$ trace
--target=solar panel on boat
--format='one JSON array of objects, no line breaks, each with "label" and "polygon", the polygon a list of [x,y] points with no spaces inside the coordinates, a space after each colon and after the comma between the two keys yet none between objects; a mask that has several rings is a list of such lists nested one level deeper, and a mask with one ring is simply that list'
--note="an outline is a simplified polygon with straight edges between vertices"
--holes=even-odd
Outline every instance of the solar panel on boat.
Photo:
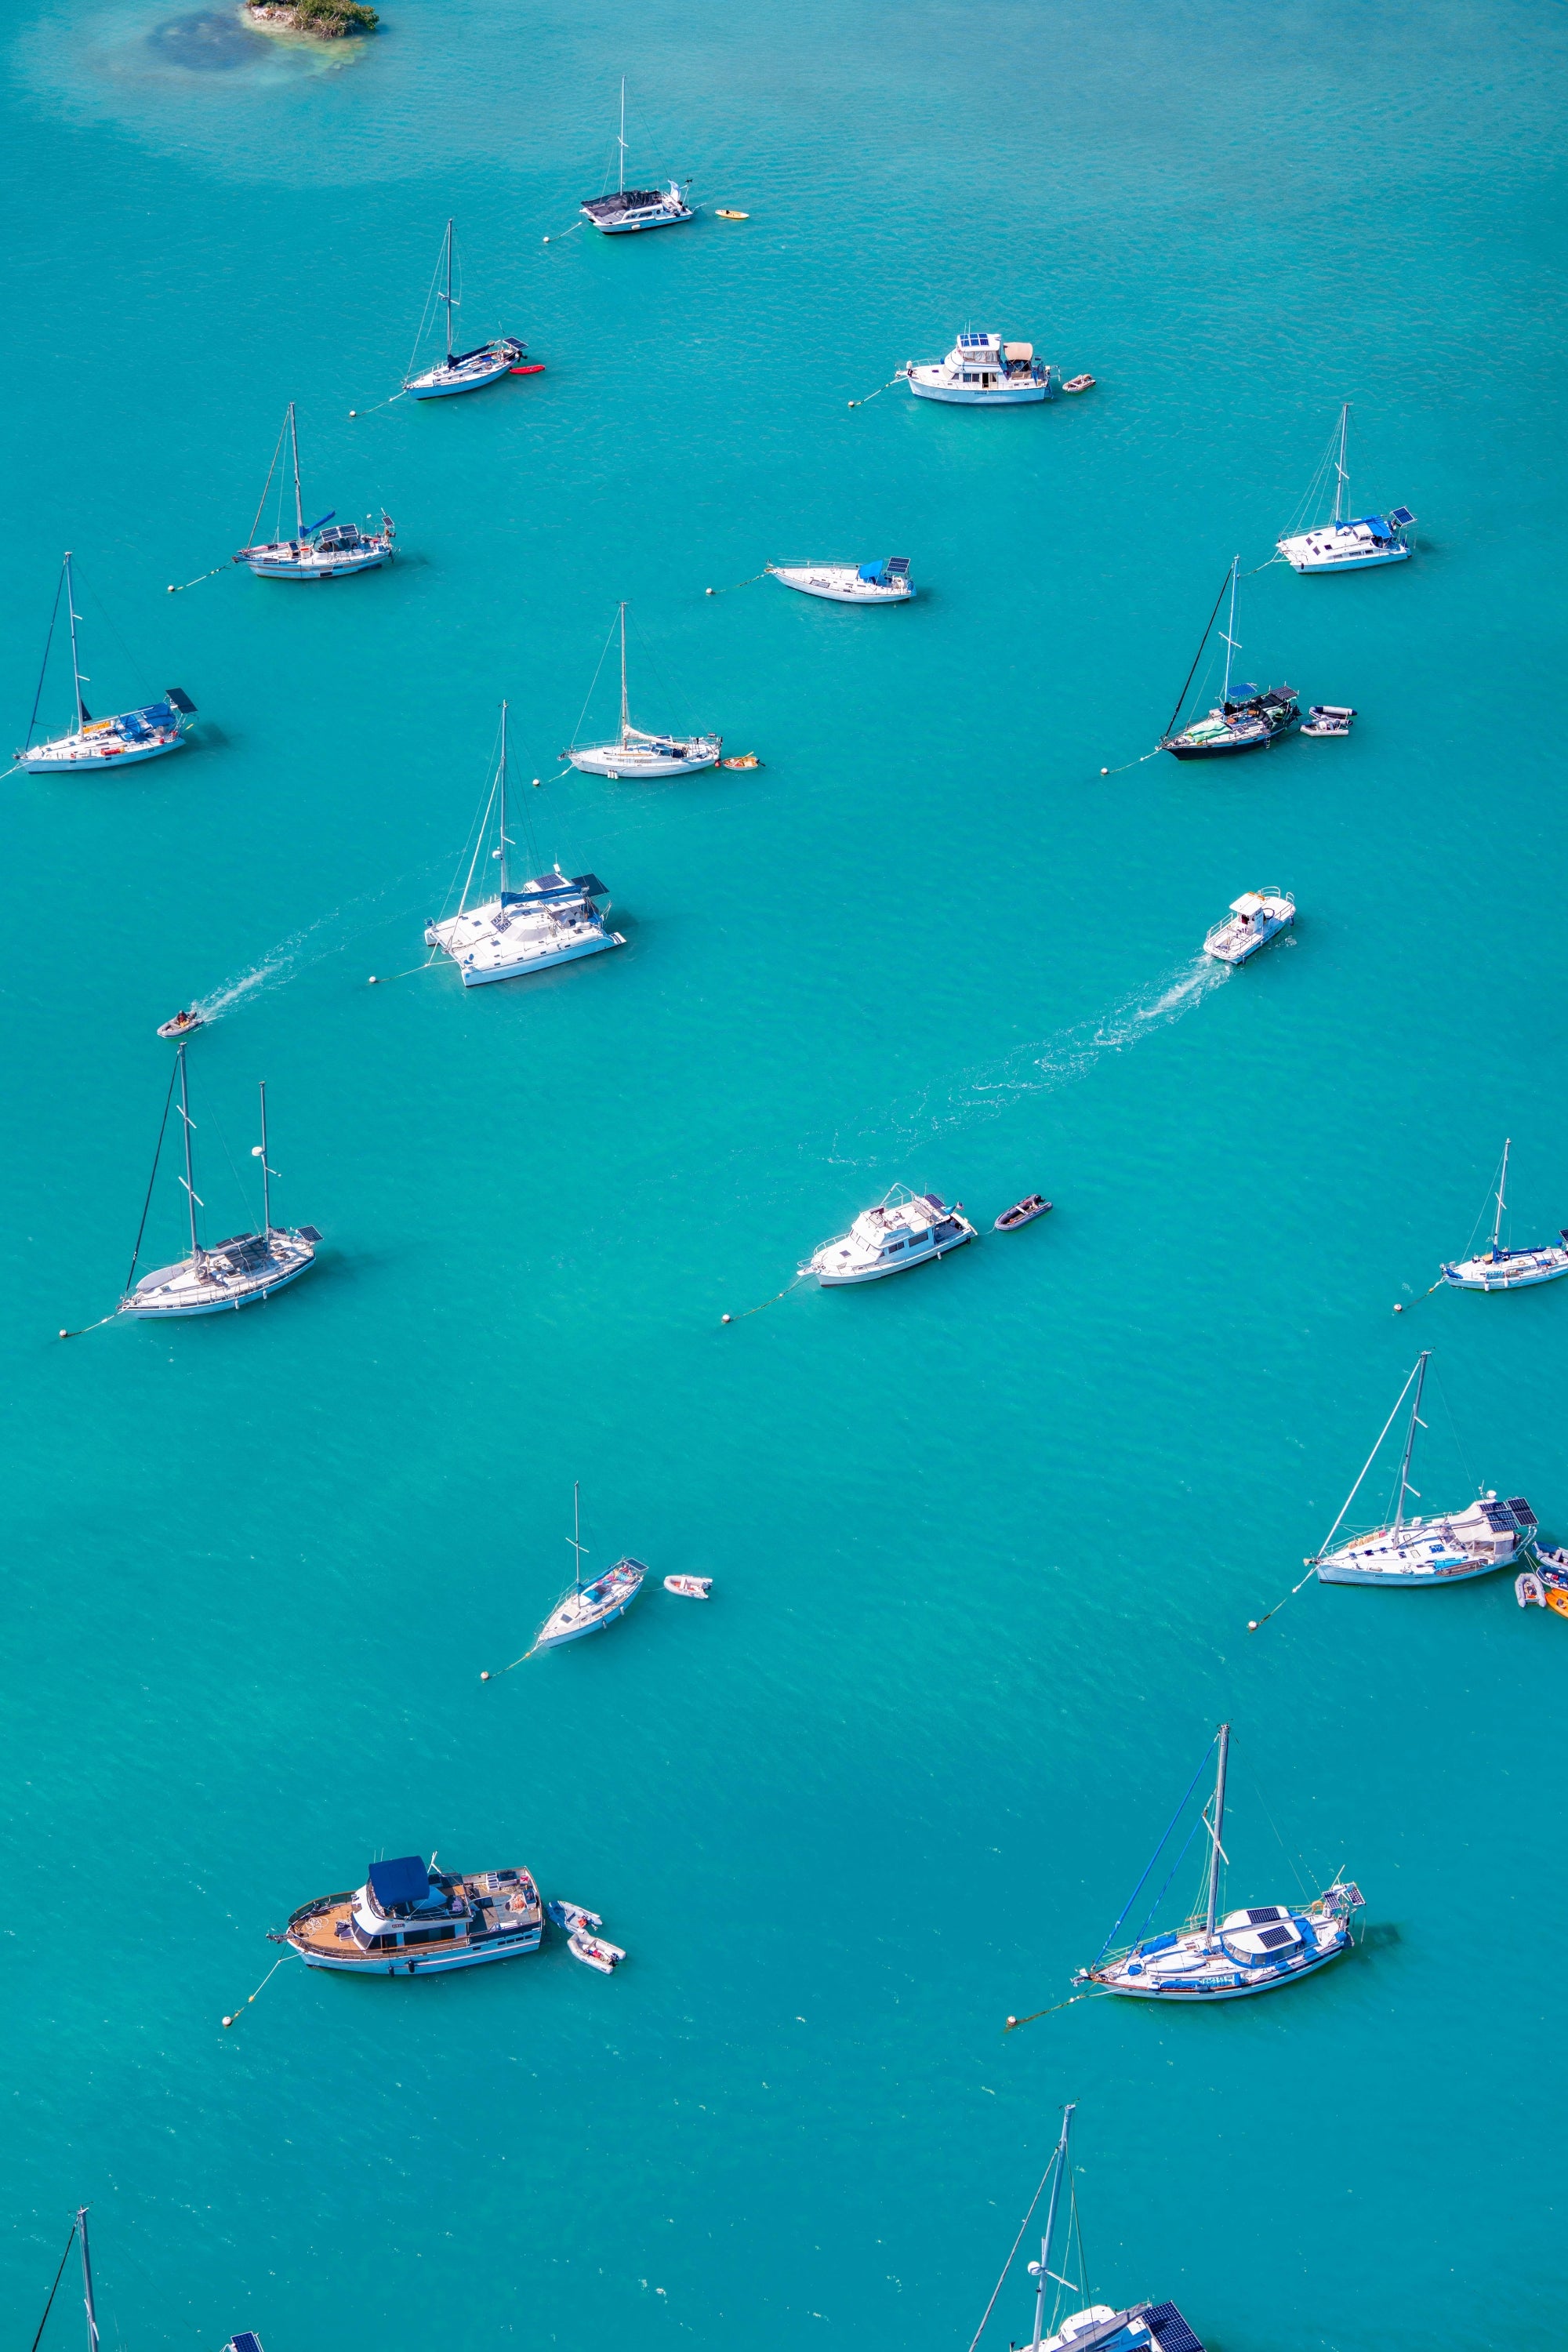
[{"label": "solar panel on boat", "polygon": [[1272,1906],[1259,1908],[1249,1908],[1247,1915],[1249,1925],[1257,1926],[1278,1921],[1281,1916],[1280,1906]]},{"label": "solar panel on boat", "polygon": [[1508,1505],[1493,1501],[1484,1501],[1481,1506],[1482,1512],[1492,1530],[1500,1534],[1513,1533],[1517,1527],[1512,1510]]},{"label": "solar panel on boat", "polygon": [[896,577],[903,577],[909,572],[911,560],[899,557],[891,557],[887,560],[885,568],[889,574]]},{"label": "solar panel on boat", "polygon": [[1402,506],[1392,510],[1387,519],[1390,523],[1399,527],[1405,527],[1414,522],[1415,519],[1411,510]]},{"label": "solar panel on boat", "polygon": [[1299,1940],[1293,1929],[1284,1925],[1277,1925],[1261,1931],[1258,1939],[1259,1944],[1265,1950],[1272,1950]]},{"label": "solar panel on boat", "polygon": [[1508,1498],[1508,1508],[1521,1528],[1536,1528],[1540,1523],[1524,1496]]},{"label": "solar panel on boat", "polygon": [[258,2336],[253,2332],[247,2331],[231,2337],[225,2352],[263,2352]]},{"label": "solar panel on boat", "polygon": [[1172,2302],[1147,2308],[1143,2315],[1163,2352],[1205,2352],[1204,2347],[1176,2306]]}]

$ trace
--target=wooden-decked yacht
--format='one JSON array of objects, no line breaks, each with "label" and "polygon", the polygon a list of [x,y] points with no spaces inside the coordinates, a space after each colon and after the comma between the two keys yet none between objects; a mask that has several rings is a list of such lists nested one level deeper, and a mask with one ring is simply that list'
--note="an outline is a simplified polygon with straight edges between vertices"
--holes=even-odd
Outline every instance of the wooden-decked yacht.
[{"label": "wooden-decked yacht", "polygon": [[362,1973],[432,1973],[497,1961],[539,1948],[544,1922],[543,1904],[530,1871],[521,1866],[468,1874],[442,1873],[417,1855],[372,1863],[361,1888],[320,1898],[294,1912],[282,1938],[310,1966]]}]

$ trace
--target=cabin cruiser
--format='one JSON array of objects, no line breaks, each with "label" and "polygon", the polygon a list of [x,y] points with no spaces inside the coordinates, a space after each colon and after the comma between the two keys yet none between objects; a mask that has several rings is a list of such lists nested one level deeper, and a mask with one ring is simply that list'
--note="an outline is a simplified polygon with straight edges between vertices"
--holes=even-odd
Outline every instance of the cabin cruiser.
[{"label": "cabin cruiser", "polygon": [[365,572],[393,560],[395,525],[384,512],[380,532],[363,533],[353,523],[335,523],[331,517],[291,540],[256,544],[238,551],[232,561],[245,564],[255,576],[304,580],[324,580]]},{"label": "cabin cruiser", "polygon": [[909,601],[915,593],[909,579],[910,561],[904,557],[891,557],[860,564],[768,565],[768,569],[783,585],[816,598],[858,604],[887,604]]},{"label": "cabin cruiser", "polygon": [[1037,360],[1032,343],[1002,341],[995,333],[965,331],[959,334],[953,348],[942,362],[925,364],[909,362],[902,372],[914,396],[956,404],[1006,405],[1055,399],[1060,374],[1050,363]]},{"label": "cabin cruiser", "polygon": [[1242,688],[1239,696],[1227,696],[1203,716],[1175,733],[1163,737],[1159,748],[1184,761],[1208,759],[1270,746],[1282,740],[1300,715],[1296,691],[1288,686],[1262,690],[1250,684]]},{"label": "cabin cruiser", "polygon": [[428,946],[444,951],[458,965],[465,988],[520,976],[626,944],[622,934],[609,931],[595,900],[607,896],[605,885],[592,873],[567,878],[558,868],[524,883],[522,887],[465,909],[450,919],[428,924],[424,936]]},{"label": "cabin cruiser", "polygon": [[945,1253],[976,1238],[976,1229],[963,1213],[962,1204],[945,1205],[937,1194],[918,1194],[899,1184],[879,1203],[858,1215],[848,1233],[823,1244],[799,1269],[801,1276],[815,1274],[822,1286],[837,1286],[879,1280]]},{"label": "cabin cruiser", "polygon": [[318,1899],[293,1913],[282,1938],[311,1967],[361,1973],[437,1973],[511,1958],[539,1948],[544,1922],[543,1905],[530,1872],[520,1866],[469,1874],[442,1873],[415,1855],[370,1864],[365,1884],[358,1889]]},{"label": "cabin cruiser", "polygon": [[1204,954],[1232,966],[1242,964],[1281,930],[1293,925],[1295,913],[1294,895],[1276,889],[1246,892],[1231,904],[1229,916],[1205,934]]}]

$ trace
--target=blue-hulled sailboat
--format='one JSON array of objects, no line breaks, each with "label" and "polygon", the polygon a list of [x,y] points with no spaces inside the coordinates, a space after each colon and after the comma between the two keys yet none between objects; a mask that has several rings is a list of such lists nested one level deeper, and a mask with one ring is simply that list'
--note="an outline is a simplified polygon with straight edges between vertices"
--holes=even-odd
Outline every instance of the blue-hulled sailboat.
[{"label": "blue-hulled sailboat", "polygon": [[[1169,2003],[1233,2000],[1296,1981],[1323,1967],[1351,1946],[1352,1915],[1364,1902],[1355,1884],[1337,1878],[1309,1904],[1253,1906],[1219,1915],[1226,1788],[1231,1726],[1222,1723],[1173,1821],[1096,1961],[1072,1979],[1110,1992]],[[1133,1943],[1115,1948],[1115,1938],[1177,1827],[1209,1757],[1217,1750],[1215,1783],[1166,1879],[1166,1885],[1200,1826],[1209,1839],[1205,1906],[1175,1930],[1148,1935],[1160,1897],[1156,1896]]]}]

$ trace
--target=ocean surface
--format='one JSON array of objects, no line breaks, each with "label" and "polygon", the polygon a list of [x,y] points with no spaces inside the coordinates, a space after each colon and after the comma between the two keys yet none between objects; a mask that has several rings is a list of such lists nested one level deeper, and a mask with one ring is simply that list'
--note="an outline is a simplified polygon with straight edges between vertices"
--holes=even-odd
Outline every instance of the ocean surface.
[{"label": "ocean surface", "polygon": [[[387,0],[374,41],[323,55],[166,0],[14,5],[5,30],[7,475],[0,708],[23,740],[63,548],[76,551],[88,703],[114,710],[182,684],[201,709],[194,748],[110,781],[5,783],[5,2088],[0,2306],[26,2346],[79,2202],[90,2205],[104,2352],[208,2352],[246,2326],[275,2352],[440,2342],[965,2352],[1069,2100],[1092,2294],[1173,2298],[1218,2352],[1549,2347],[1562,2341],[1564,1624],[1516,1608],[1510,1575],[1424,1597],[1309,1587],[1250,1637],[1323,1537],[1417,1352],[1434,1350],[1415,1480],[1428,1509],[1495,1486],[1568,1538],[1568,1291],[1426,1296],[1481,1213],[1506,1135],[1519,1241],[1568,1224],[1563,973],[1563,18],[1545,5],[758,0],[746,8]],[[1363,1948],[1280,1998],[1172,2014],[1068,1999],[1223,1717],[1234,1723],[1229,1898],[1276,1901],[1344,1867],[1366,1894]],[[277,1970],[266,1931],[384,1853],[526,1864],[631,1951],[610,1981],[565,1953],[415,1984]],[[252,1222],[256,1082],[268,1081],[277,1213],[325,1234],[317,1270],[263,1310],[158,1331],[114,1322],[169,1078],[154,1024],[194,998],[222,1013],[189,1051],[207,1238]],[[605,877],[624,951],[471,996],[421,960],[481,799],[503,696],[530,850]],[[1360,710],[1353,735],[1207,769],[1148,758],[1237,551],[1242,674]],[[232,570],[292,398],[310,511],[396,518],[400,562],[321,598]],[[715,727],[764,766],[642,788],[558,772],[623,598],[637,718]],[[789,1289],[797,1261],[898,1181],[963,1200],[985,1238],[941,1265],[860,1293]],[[1348,398],[1353,510],[1406,501],[1421,520],[1411,564],[1332,582],[1266,566]],[[1087,399],[981,415],[871,393],[973,323],[1099,378]],[[395,401],[448,214],[463,259],[462,342],[518,332],[546,373],[436,406]],[[575,1479],[596,1563],[633,1551],[655,1575],[611,1634],[501,1675],[562,1590]],[[610,241],[573,225],[610,173],[623,72],[633,178],[693,175],[693,226]],[[847,613],[755,579],[768,560],[910,555],[913,606]],[[1258,883],[1296,892],[1297,935],[1226,978],[1196,953],[1231,898]],[[164,1164],[141,1263],[179,1254],[183,1194]],[[1026,2336],[1033,2305],[1020,2263],[985,2342]],[[1054,1214],[1009,1238],[990,1219],[1037,1187]],[[714,1576],[706,1610],[658,1589],[672,1570]],[[42,2349],[81,2341],[68,2278]],[[614,725],[613,651],[582,723]],[[58,637],[41,715],[68,710]]]}]

